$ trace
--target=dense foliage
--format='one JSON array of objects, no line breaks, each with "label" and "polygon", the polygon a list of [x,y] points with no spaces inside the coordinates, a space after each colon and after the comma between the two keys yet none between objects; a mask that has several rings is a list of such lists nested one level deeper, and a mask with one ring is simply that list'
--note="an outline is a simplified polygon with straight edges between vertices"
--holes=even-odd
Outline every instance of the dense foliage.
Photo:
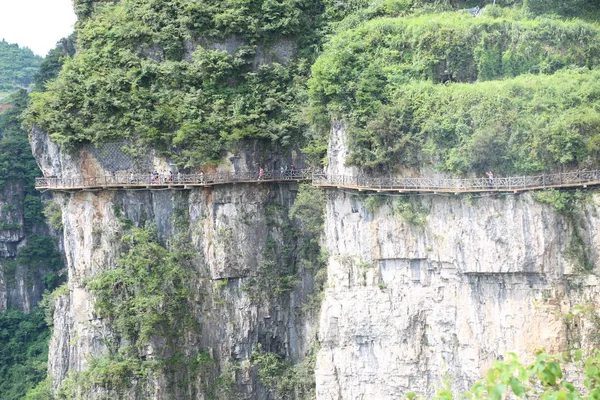
[{"label": "dense foliage", "polygon": [[[34,177],[40,175],[29,145],[26,131],[21,128],[22,120],[21,115],[28,102],[28,95],[23,89],[9,96],[7,100],[12,106],[0,114],[0,190],[10,188],[2,210],[1,230],[21,229],[21,225],[4,219],[11,215],[10,221],[20,220],[21,216],[15,213],[22,212],[27,240],[23,241],[16,258],[2,260],[3,277],[8,287],[14,287],[15,283],[16,271],[19,266],[24,268],[26,285],[43,284],[44,289],[53,290],[64,278],[58,273],[63,264],[54,238],[41,233],[45,231],[42,201],[39,194],[34,188]],[[35,308],[29,315],[13,309],[0,314],[0,398],[5,399],[22,399],[27,391],[46,378],[48,350],[50,331],[44,318],[44,311]],[[35,399],[48,399],[48,391],[39,386],[28,398]]]},{"label": "dense foliage", "polygon": [[261,345],[251,354],[251,362],[253,366],[257,368],[259,377],[262,383],[269,388],[276,398],[281,400],[304,399],[314,399],[316,393],[314,376],[315,372],[316,356],[317,348],[311,348],[310,354],[300,363],[293,365],[282,357],[274,353],[263,351]]},{"label": "dense foliage", "polygon": [[232,148],[237,141],[250,138],[285,146],[301,140],[304,124],[299,113],[308,66],[303,59],[289,59],[293,54],[305,48],[313,41],[312,14],[317,10],[304,2],[259,0],[249,3],[215,2],[199,6],[195,1],[181,0],[171,2],[134,0],[100,6],[93,17],[81,22],[77,34],[79,52],[71,59],[67,59],[57,79],[47,85],[48,92],[34,94],[28,122],[37,124],[62,145],[73,146],[82,142],[110,141],[135,138],[170,155],[182,166],[196,166],[219,159],[225,148]]},{"label": "dense foliage", "polygon": [[[290,146],[314,139],[305,149],[312,160],[319,160],[326,148],[326,131],[332,118],[345,120],[349,131],[351,151],[349,163],[363,167],[391,169],[399,165],[433,164],[440,169],[459,173],[490,168],[506,173],[529,172],[579,164],[595,156],[594,120],[588,108],[555,99],[584,80],[594,81],[590,71],[600,63],[599,26],[594,19],[600,12],[599,3],[578,1],[498,0],[495,7],[484,1],[441,0],[333,1],[288,1],[254,0],[246,3],[214,2],[139,0],[121,2],[77,0],[76,7],[81,18],[77,31],[78,54],[67,60],[56,80],[47,84],[47,93],[35,93],[27,122],[36,123],[62,145],[77,147],[78,143],[129,140],[160,150],[182,167],[196,167],[219,160],[227,150],[235,150],[240,140],[259,139],[263,145]],[[328,33],[334,33],[311,70],[309,112],[306,85],[308,70],[321,43]],[[575,67],[581,77],[551,78],[552,74]],[[506,114],[484,122],[489,113],[479,114],[481,110],[496,110],[499,105]],[[476,18],[461,9],[486,5],[484,15]],[[537,119],[536,108],[526,106],[533,96],[543,110],[543,118]],[[496,89],[512,103],[497,105]],[[517,86],[526,91],[521,99],[513,97]],[[575,119],[583,115],[586,122],[575,127]],[[523,144],[536,148],[524,156]],[[483,149],[483,154],[472,158],[472,151]],[[538,78],[523,78],[524,74],[542,75]],[[502,81],[495,86],[485,81]]]},{"label": "dense foliage", "polygon": [[96,275],[87,283],[87,287],[94,293],[97,299],[95,307],[99,316],[111,319],[112,325],[121,336],[140,348],[147,344],[152,335],[171,337],[175,333],[172,328],[183,323],[179,318],[190,293],[188,286],[190,271],[186,269],[190,256],[188,252],[170,251],[158,242],[155,229],[150,228],[146,229],[132,228],[132,232],[123,238],[124,242],[129,245],[129,250],[119,259],[117,267]]},{"label": "dense foliage", "polygon": [[[349,163],[369,169],[392,170],[400,165],[419,166],[428,163],[445,172],[464,173],[489,169],[506,173],[527,173],[567,166],[596,166],[600,148],[600,70],[600,26],[597,21],[598,1],[532,0],[498,0],[496,7],[483,0],[321,0],[224,0],[143,0],[111,1],[76,0],[78,54],[54,50],[44,65],[25,121],[47,131],[56,142],[70,149],[84,143],[128,140],[136,143],[132,153],[154,147],[180,166],[193,168],[214,162],[246,140],[259,140],[262,148],[303,145],[308,136],[314,142],[305,149],[316,161],[326,149],[327,133],[332,119],[343,119],[348,129],[350,149]],[[189,252],[160,243],[154,230],[133,228],[124,238],[125,251],[115,268],[104,270],[86,283],[96,298],[96,311],[116,333],[106,338],[107,354],[90,360],[90,368],[65,380],[60,397],[73,398],[79,392],[98,385],[119,394],[169,366],[192,374],[199,363],[212,361],[203,352],[194,357],[176,352],[190,321]],[[265,210],[269,231],[259,274],[243,286],[252,301],[276,297],[295,289],[300,269],[315,268],[315,297],[306,303],[318,306],[325,279],[319,237],[322,231],[324,194],[304,185],[288,215],[285,207],[272,203]],[[258,349],[250,359],[265,386],[281,397],[314,391],[301,366],[292,366],[277,349]],[[551,386],[558,376],[555,360],[545,357],[528,370],[513,364],[497,364],[491,376],[509,380],[476,387],[477,395],[499,398],[510,386],[517,396],[525,393],[525,379],[543,375],[542,385]],[[393,204],[393,214],[416,226],[423,224],[428,212],[400,199]],[[0,184],[12,174],[27,181],[29,167],[0,169]],[[164,353],[148,357],[147,349],[155,339],[165,340]],[[478,19],[462,9],[476,6],[489,6]],[[21,157],[19,142],[4,149],[8,157]],[[540,199],[567,208],[571,203],[565,197]],[[60,214],[50,206],[45,211],[59,227]],[[26,248],[21,260],[41,253]],[[313,358],[307,358],[306,369],[314,368]],[[49,244],[42,240],[31,242],[41,248]],[[30,199],[32,208],[42,205]]]},{"label": "dense foliage", "polygon": [[30,86],[41,62],[42,58],[36,55],[28,48],[21,48],[16,44],[9,44],[3,39],[0,43],[0,92],[11,92],[20,88],[26,88]]},{"label": "dense foliage", "polygon": [[540,171],[562,165],[578,165],[596,159],[599,122],[597,111],[597,72],[592,69],[600,64],[599,25],[573,20],[567,21],[551,18],[528,19],[523,11],[489,6],[483,16],[476,18],[467,13],[446,13],[399,18],[379,17],[354,27],[344,27],[331,39],[322,55],[313,66],[310,86],[313,120],[327,127],[331,117],[345,119],[349,129],[351,153],[348,163],[365,167],[391,169],[399,165],[416,166],[429,163],[443,170],[461,173],[491,168],[507,173]]},{"label": "dense foliage", "polygon": [[[530,364],[522,364],[515,353],[509,353],[505,361],[496,361],[486,374],[485,378],[475,383],[469,391],[460,396],[456,396],[449,388],[443,388],[432,399],[437,400],[451,400],[455,398],[500,400],[505,398],[565,399],[573,400],[588,399],[597,399],[600,395],[600,355],[597,351],[585,357],[581,350],[576,350],[571,354],[556,356],[542,352],[538,353],[534,361]],[[574,373],[583,380],[582,384],[572,377]],[[411,400],[417,397],[414,393],[409,393],[406,397]]]},{"label": "dense foliage", "polygon": [[47,83],[55,79],[58,75],[63,65],[67,58],[71,57],[75,54],[74,41],[74,33],[70,37],[61,39],[55,48],[50,50],[39,66],[39,70],[34,77],[34,90],[39,91],[45,91]]},{"label": "dense foliage", "polygon": [[[99,317],[107,319],[117,336],[106,337],[107,354],[91,359],[90,368],[83,373],[74,373],[62,384],[59,398],[71,399],[77,397],[77,393],[98,386],[123,397],[127,390],[135,390],[138,394],[142,393],[152,373],[162,371],[177,371],[177,382],[184,380],[183,371],[187,368],[188,373],[193,374],[198,365],[197,357],[183,355],[180,350],[186,333],[195,327],[190,313],[192,300],[190,284],[192,271],[189,267],[191,254],[181,247],[167,248],[158,241],[156,229],[150,226],[144,229],[129,226],[131,222],[124,219],[124,223],[130,229],[123,239],[126,250],[115,267],[96,274],[85,285],[96,297],[95,310]],[[146,353],[153,337],[163,344],[150,356]]]},{"label": "dense foliage", "polygon": [[480,171],[490,168],[507,173],[529,173],[552,168],[559,165],[595,165],[598,153],[600,117],[597,112],[600,90],[598,83],[600,72],[571,71],[558,73],[549,77],[528,75],[508,80],[444,86],[427,83],[406,85],[402,92],[393,95],[389,104],[379,104],[364,124],[352,127],[353,141],[350,162],[369,167],[381,166],[433,164],[444,170],[455,172]]},{"label": "dense foliage", "polygon": [[26,392],[46,377],[48,350],[48,343],[50,335],[50,331],[44,321],[44,312],[40,309],[36,309],[28,314],[14,310],[0,314],[0,393],[3,400],[18,400],[23,399]]},{"label": "dense foliage", "polygon": [[34,187],[35,177],[41,175],[31,151],[28,140],[28,134],[21,126],[23,121],[21,116],[28,104],[28,95],[23,89],[11,95],[6,101],[13,106],[0,114],[0,189],[4,188],[7,182],[15,181],[24,186],[26,195],[37,195]]}]

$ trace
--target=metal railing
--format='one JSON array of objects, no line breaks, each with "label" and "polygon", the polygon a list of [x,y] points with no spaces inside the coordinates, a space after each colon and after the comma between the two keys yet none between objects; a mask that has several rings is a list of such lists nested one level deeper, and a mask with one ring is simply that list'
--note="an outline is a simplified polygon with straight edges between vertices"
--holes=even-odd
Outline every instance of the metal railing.
[{"label": "metal railing", "polygon": [[291,171],[271,171],[257,172],[178,174],[169,175],[149,173],[119,173],[95,177],[81,178],[62,178],[58,177],[36,178],[36,189],[77,189],[110,187],[169,186],[208,186],[240,182],[272,182],[310,180],[316,186],[336,186],[355,189],[376,190],[447,191],[510,191],[553,187],[584,186],[588,184],[600,184],[600,171],[579,171],[529,176],[482,178],[413,178],[391,177],[375,177],[364,175],[329,175],[324,172],[306,169]]},{"label": "metal railing", "polygon": [[339,175],[313,174],[312,179],[313,184],[324,186],[337,186],[364,189],[372,189],[438,191],[486,191],[490,190],[501,191],[510,191],[551,187],[574,186],[600,183],[600,171],[577,171],[561,173],[529,176],[482,178],[413,178],[391,177],[375,177],[360,175],[355,176]]},{"label": "metal railing", "polygon": [[243,182],[261,182],[311,180],[311,169],[282,172],[267,171],[261,172],[245,172],[231,173],[225,172],[190,174],[174,174],[170,175],[149,173],[123,173],[109,174],[95,177],[77,178],[48,177],[36,178],[36,189],[69,189],[115,187],[160,186],[210,185]]}]

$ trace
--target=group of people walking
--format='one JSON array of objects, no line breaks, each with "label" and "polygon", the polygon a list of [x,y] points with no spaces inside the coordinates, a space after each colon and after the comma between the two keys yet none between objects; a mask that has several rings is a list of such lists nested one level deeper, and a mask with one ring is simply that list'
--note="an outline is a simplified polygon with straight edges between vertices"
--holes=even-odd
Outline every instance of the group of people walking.
[{"label": "group of people walking", "polygon": [[[185,183],[185,176],[178,172],[175,175],[172,171],[160,173],[155,170],[150,175],[149,182],[153,184]],[[200,183],[204,183],[204,173],[202,170],[198,175]],[[132,183],[135,182],[135,176],[132,171],[130,180]]]},{"label": "group of people walking", "polygon": [[[175,173],[172,171],[159,172],[155,170],[148,175],[143,175],[131,173],[129,179],[129,183],[145,183],[147,182],[151,184],[169,184],[173,183],[178,184],[185,183],[191,179],[196,183],[199,179],[200,184],[207,183],[204,177],[205,173],[201,170],[198,174],[194,174],[192,179],[190,175],[184,175],[179,172]],[[289,165],[281,166],[279,170],[279,174],[274,173],[268,174],[264,167],[260,166],[258,172],[258,180],[262,180],[266,178],[271,179],[292,178],[296,176],[298,171],[294,165]]]}]

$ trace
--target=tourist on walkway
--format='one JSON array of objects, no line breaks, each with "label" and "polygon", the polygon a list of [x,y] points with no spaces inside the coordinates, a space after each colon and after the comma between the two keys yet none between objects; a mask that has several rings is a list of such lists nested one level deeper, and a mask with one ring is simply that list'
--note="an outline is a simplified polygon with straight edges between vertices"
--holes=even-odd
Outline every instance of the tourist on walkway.
[{"label": "tourist on walkway", "polygon": [[263,167],[259,167],[259,175],[258,179],[261,180],[263,179],[264,171]]},{"label": "tourist on walkway", "polygon": [[491,170],[486,173],[486,174],[488,177],[489,186],[491,189],[494,185],[494,176],[492,171]]}]

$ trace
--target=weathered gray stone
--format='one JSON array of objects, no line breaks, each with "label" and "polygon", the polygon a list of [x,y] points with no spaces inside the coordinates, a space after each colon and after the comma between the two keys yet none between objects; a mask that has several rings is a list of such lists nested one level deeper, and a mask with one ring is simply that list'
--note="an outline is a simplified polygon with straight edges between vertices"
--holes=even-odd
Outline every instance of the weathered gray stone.
[{"label": "weathered gray stone", "polygon": [[[416,207],[426,209],[428,214],[423,225],[412,225],[393,213],[391,206],[399,198],[393,195],[372,213],[364,207],[365,196],[332,189],[328,194],[326,237],[329,259],[327,289],[321,313],[319,338],[321,342],[316,374],[318,399],[400,399],[410,390],[429,397],[447,380],[456,392],[464,391],[489,368],[492,362],[508,352],[515,352],[528,361],[536,350],[544,349],[554,353],[564,351],[575,343],[589,346],[591,323],[584,320],[576,327],[566,325],[563,318],[577,304],[600,301],[597,275],[585,271],[581,257],[573,256],[572,245],[576,228],[583,239],[589,263],[598,267],[600,195],[595,194],[574,218],[559,215],[548,206],[534,201],[531,194],[489,196],[485,194],[473,196],[438,195],[413,196],[411,200]],[[348,169],[343,164],[345,142],[343,124],[334,124],[331,141],[329,173],[348,174]]]},{"label": "weathered gray stone", "polygon": [[[266,260],[265,247],[269,232],[274,238],[277,252],[285,242],[277,226],[269,226],[268,207],[277,207],[287,211],[294,201],[298,184],[291,182],[279,184],[242,184],[185,190],[131,190],[66,193],[54,195],[62,208],[65,250],[69,273],[68,293],[59,298],[56,307],[54,328],[50,350],[50,373],[53,377],[55,391],[70,372],[86,370],[92,357],[106,353],[105,339],[113,334],[109,324],[94,313],[94,298],[85,287],[86,279],[101,271],[114,267],[121,253],[121,218],[128,218],[137,226],[144,226],[147,222],[155,224],[162,242],[177,240],[189,241],[195,253],[196,281],[192,283],[199,306],[197,310],[189,310],[200,322],[199,333],[189,332],[183,352],[193,354],[206,349],[217,361],[216,372],[234,364],[241,365],[236,384],[242,398],[272,399],[273,395],[259,382],[256,370],[250,368],[249,358],[260,342],[264,350],[285,354],[290,360],[297,361],[303,359],[316,335],[316,317],[300,314],[301,304],[312,289],[311,284],[302,285],[292,292],[271,298],[268,292],[262,300],[252,299],[245,288],[258,274]],[[33,144],[45,174],[81,174],[81,157],[76,159],[65,156],[48,139],[38,132],[34,138],[44,143]],[[143,393],[131,391],[128,398],[185,399],[187,387],[168,389],[165,376],[154,376]],[[158,339],[152,341],[147,350],[149,358],[163,351],[164,345]],[[103,167],[89,151],[86,163],[97,173],[103,174]],[[57,164],[38,152],[49,148],[61,162]],[[102,398],[106,393],[97,390],[84,394],[87,399]],[[313,272],[299,270],[300,279],[310,281]],[[205,382],[192,382],[200,392]],[[177,224],[176,216],[184,216],[185,224]],[[244,160],[254,159],[250,153],[239,156]],[[248,167],[246,161],[237,166]]]}]

